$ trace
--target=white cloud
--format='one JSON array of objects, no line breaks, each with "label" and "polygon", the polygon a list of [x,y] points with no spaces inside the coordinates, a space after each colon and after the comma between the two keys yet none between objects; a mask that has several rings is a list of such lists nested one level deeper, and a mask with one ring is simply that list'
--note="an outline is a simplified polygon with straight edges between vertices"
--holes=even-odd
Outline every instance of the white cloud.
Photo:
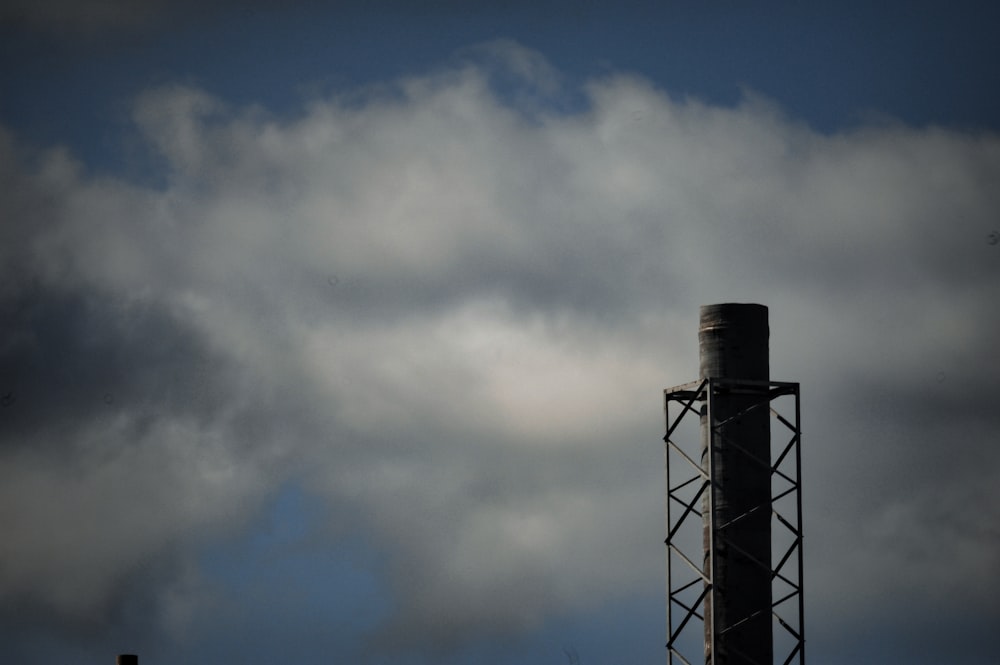
[{"label": "white cloud", "polygon": [[[1,167],[16,184],[0,201],[7,228],[5,299],[16,316],[1,356],[25,416],[4,426],[4,532],[15,536],[0,554],[0,598],[21,594],[58,611],[81,613],[105,604],[123,573],[164,549],[193,551],[211,528],[245,524],[262,500],[297,474],[386,549],[398,609],[392,633],[400,641],[421,633],[451,644],[479,633],[525,629],[551,616],[662,584],[662,471],[659,389],[695,378],[697,305],[748,299],[771,305],[774,377],[804,384],[807,536],[819,543],[807,560],[812,608],[821,613],[855,590],[841,583],[844,560],[861,559],[873,568],[867,592],[891,594],[904,584],[880,539],[903,529],[900,546],[923,557],[906,570],[926,583],[915,595],[927,601],[956,584],[932,573],[948,556],[920,546],[937,527],[916,517],[933,491],[952,512],[970,487],[988,496],[992,475],[966,476],[973,468],[998,468],[987,427],[971,430],[957,456],[917,418],[942,390],[996,389],[989,332],[997,329],[997,251],[984,240],[995,224],[1000,144],[995,136],[890,127],[820,136],[752,95],[734,109],[674,99],[637,78],[617,76],[589,83],[590,107],[573,115],[520,111],[494,96],[485,70],[466,64],[365,95],[316,102],[299,117],[277,120],[260,109],[232,109],[202,91],[173,87],[150,92],[138,102],[137,120],[170,169],[161,189],[86,177],[63,151],[42,155],[36,168],[5,147]],[[504,43],[501,59],[546,95],[558,94],[557,77],[538,55]],[[92,409],[72,406],[109,383],[123,387],[121,427],[101,430]],[[46,367],[61,353],[83,369],[53,392],[15,358],[15,343]],[[974,532],[952,534],[974,579],[990,580],[988,544]],[[940,473],[917,458],[902,473],[892,459],[909,451],[954,464],[937,483],[907,494],[910,480]],[[108,338],[88,370],[86,345],[51,336],[50,326],[62,320],[73,334]],[[871,507],[886,527],[858,534],[867,492],[894,510]],[[77,301],[124,314],[113,321],[73,313]],[[984,398],[968,406],[965,417],[993,423]],[[172,616],[194,614],[171,589]],[[133,316],[124,302],[158,313]],[[36,451],[24,452],[44,434],[52,439]],[[37,304],[68,298],[64,310]],[[119,526],[131,536],[107,541]]]}]

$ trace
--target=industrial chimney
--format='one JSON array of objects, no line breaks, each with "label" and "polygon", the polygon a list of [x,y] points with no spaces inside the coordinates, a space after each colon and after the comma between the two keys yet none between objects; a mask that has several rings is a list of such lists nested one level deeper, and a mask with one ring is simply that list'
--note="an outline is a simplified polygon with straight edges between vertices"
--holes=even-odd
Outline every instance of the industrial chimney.
[{"label": "industrial chimney", "polygon": [[719,379],[721,385],[714,398],[711,420],[718,424],[713,431],[707,407],[702,409],[702,468],[715,479],[715,491],[703,497],[704,565],[713,580],[713,590],[705,599],[706,614],[714,619],[705,625],[706,662],[719,664],[738,663],[772,663],[770,563],[770,413],[765,409],[751,407],[766,400],[769,377],[767,308],[760,305],[724,304],[701,307],[699,315],[700,379]]},{"label": "industrial chimney", "polygon": [[[695,642],[684,632],[693,617],[703,621],[703,657],[706,665],[770,665],[775,659],[775,624],[778,629],[781,663],[803,662],[801,559],[801,503],[799,489],[798,384],[771,382],[769,374],[769,333],[767,308],[761,305],[728,303],[701,307],[699,328],[700,380],[665,391],[667,479],[668,663],[691,663],[681,652]],[[695,554],[692,539],[684,536],[685,524],[701,518],[701,551]],[[684,438],[683,422],[697,416],[699,425],[698,445]],[[772,551],[772,525],[777,521],[782,537],[777,558]],[[798,615],[787,621],[781,614],[798,598]],[[772,456],[772,421],[777,418],[779,445]],[[780,413],[791,401],[792,413],[787,417]],[[777,600],[774,579],[782,585]],[[671,406],[681,411],[674,417]]]}]

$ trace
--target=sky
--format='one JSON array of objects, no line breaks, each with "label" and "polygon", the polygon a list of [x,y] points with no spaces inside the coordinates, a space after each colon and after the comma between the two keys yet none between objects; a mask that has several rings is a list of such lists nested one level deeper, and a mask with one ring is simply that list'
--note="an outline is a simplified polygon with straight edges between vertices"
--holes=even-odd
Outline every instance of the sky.
[{"label": "sky", "polygon": [[0,8],[0,663],[108,665],[118,653],[137,653],[144,665],[238,663],[585,665],[665,662],[663,389],[696,379],[698,306],[752,301],[770,307],[771,378],[801,383],[807,658],[815,665],[867,662],[996,663],[1000,649],[1000,360],[1000,112],[998,10],[977,2],[840,3],[532,2],[219,2],[7,0]]}]

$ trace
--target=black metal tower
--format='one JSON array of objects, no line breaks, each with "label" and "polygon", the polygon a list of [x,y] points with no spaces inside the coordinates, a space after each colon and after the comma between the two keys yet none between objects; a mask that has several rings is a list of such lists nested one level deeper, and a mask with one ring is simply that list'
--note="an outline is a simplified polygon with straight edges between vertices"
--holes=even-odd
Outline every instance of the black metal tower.
[{"label": "black metal tower", "polygon": [[[769,380],[767,307],[750,304],[722,304],[700,308],[700,380],[665,390],[667,498],[667,644],[669,665],[702,660],[707,665],[760,665],[804,663],[800,465],[799,384]],[[772,421],[779,425],[772,441]]]}]

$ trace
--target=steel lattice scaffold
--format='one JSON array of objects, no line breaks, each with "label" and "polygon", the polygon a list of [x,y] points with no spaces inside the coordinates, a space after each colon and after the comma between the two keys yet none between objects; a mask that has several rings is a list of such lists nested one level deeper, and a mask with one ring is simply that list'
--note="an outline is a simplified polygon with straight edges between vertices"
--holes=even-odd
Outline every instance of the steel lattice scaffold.
[{"label": "steel lattice scaffold", "polygon": [[[731,340],[736,330],[708,333],[731,337],[706,351],[706,328],[702,322],[702,380],[664,390],[666,422],[665,448],[667,485],[666,506],[668,664],[745,665],[804,664],[804,617],[799,383],[721,377],[752,374],[745,350]],[[764,311],[764,366],[755,374],[766,376],[766,307],[741,305],[713,307],[758,307]],[[715,353],[735,355],[718,359]]]}]

